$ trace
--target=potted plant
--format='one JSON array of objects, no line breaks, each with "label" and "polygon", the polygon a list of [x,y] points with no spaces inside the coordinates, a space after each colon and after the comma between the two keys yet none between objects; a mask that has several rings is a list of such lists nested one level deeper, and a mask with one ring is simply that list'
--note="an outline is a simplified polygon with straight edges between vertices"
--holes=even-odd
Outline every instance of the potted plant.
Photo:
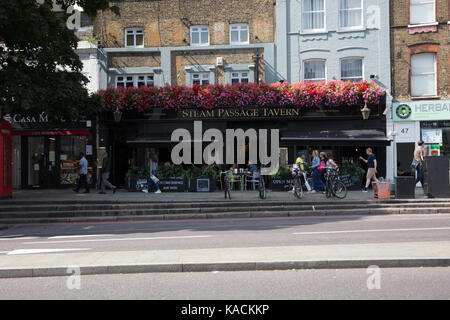
[{"label": "potted plant", "polygon": [[180,165],[170,164],[166,164],[159,167],[156,175],[160,179],[159,184],[161,191],[168,191],[185,192],[184,172],[184,168]]},{"label": "potted plant", "polygon": [[271,189],[277,191],[285,191],[289,190],[292,186],[293,182],[294,183],[291,171],[287,168],[283,167],[280,167],[276,173],[271,177]]},{"label": "potted plant", "polygon": [[355,164],[349,163],[343,163],[340,167],[340,169],[339,174],[341,179],[346,185],[349,190],[359,190],[362,186],[362,184],[364,180],[364,176],[365,170],[363,169],[359,166]]},{"label": "potted plant", "polygon": [[147,168],[143,168],[136,166],[132,165],[129,169],[126,175],[126,184],[128,191],[142,191],[142,190],[147,188],[148,184],[149,172]]}]

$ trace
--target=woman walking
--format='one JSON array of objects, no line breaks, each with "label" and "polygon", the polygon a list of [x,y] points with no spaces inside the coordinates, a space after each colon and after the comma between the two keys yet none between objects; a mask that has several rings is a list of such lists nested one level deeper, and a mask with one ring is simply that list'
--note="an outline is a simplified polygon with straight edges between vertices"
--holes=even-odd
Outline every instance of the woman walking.
[{"label": "woman walking", "polygon": [[324,187],[324,186],[321,180],[319,171],[318,169],[320,165],[320,161],[319,154],[317,150],[314,150],[312,154],[313,158],[311,167],[313,170],[313,190],[317,192],[318,191],[323,191]]}]

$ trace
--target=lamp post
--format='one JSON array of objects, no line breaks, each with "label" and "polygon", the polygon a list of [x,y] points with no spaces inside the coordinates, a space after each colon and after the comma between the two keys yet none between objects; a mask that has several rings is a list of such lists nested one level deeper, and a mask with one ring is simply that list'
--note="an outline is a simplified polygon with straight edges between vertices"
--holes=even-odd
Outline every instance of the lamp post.
[{"label": "lamp post", "polygon": [[114,119],[115,122],[118,123],[121,121],[122,112],[117,108],[113,113]]},{"label": "lamp post", "polygon": [[367,107],[367,103],[365,103],[364,108],[360,110],[363,118],[363,120],[368,120],[370,115],[371,110]]}]

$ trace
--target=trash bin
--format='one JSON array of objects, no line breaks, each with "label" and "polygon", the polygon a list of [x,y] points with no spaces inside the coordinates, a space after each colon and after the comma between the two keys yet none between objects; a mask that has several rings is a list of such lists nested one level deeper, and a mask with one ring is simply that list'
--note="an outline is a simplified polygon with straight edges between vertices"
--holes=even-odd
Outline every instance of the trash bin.
[{"label": "trash bin", "polygon": [[415,186],[414,182],[415,178],[414,176],[397,176],[395,182],[396,180],[395,187],[395,194],[397,199],[414,199],[415,197]]},{"label": "trash bin", "polygon": [[390,199],[390,182],[388,181],[384,182],[372,182],[373,194],[373,198],[384,199]]}]

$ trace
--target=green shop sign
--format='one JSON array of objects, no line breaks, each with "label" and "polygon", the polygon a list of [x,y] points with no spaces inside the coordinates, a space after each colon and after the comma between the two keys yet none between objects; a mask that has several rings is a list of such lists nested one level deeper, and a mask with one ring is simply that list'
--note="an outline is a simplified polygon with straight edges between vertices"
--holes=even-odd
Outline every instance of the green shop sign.
[{"label": "green shop sign", "polygon": [[411,121],[446,120],[450,120],[450,100],[423,100],[419,101],[401,102],[393,103],[393,121]]}]

